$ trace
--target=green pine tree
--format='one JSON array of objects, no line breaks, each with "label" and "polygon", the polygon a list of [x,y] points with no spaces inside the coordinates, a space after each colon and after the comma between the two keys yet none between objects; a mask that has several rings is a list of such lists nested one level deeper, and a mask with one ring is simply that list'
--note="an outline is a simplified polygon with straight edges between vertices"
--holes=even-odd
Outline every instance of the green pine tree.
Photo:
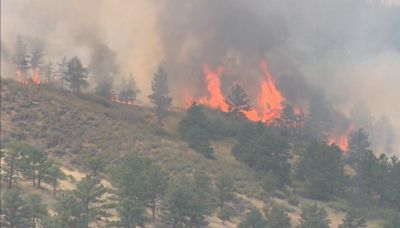
[{"label": "green pine tree", "polygon": [[297,165],[298,174],[305,183],[306,188],[311,197],[322,200],[328,200],[343,193],[347,178],[345,174],[341,158],[342,154],[341,150],[335,145],[328,145],[320,143],[311,143],[302,154]]},{"label": "green pine tree", "polygon": [[63,192],[58,196],[57,201],[55,205],[55,210],[56,214],[53,220],[48,222],[55,227],[78,228],[87,228],[89,221],[88,217],[85,217],[83,212],[84,210],[83,205],[78,199],[68,192]]},{"label": "green pine tree", "polygon": [[3,193],[1,203],[1,227],[19,228],[22,227],[35,227],[32,219],[30,214],[31,212],[29,206],[24,198],[23,200],[22,194],[20,190],[16,188],[11,188]]},{"label": "green pine tree", "polygon": [[22,156],[29,148],[28,144],[21,142],[15,141],[7,144],[3,154],[2,155],[2,159],[4,159],[4,164],[2,164],[1,169],[3,173],[2,174],[7,182],[7,187],[10,188],[14,185],[12,185],[16,180],[21,170],[21,158]]},{"label": "green pine tree", "polygon": [[339,228],[361,228],[366,227],[366,222],[365,217],[360,213],[362,212],[353,209],[348,212],[343,220],[343,223],[339,225]]},{"label": "green pine tree", "polygon": [[59,165],[55,163],[51,163],[53,164],[46,170],[45,179],[45,181],[51,185],[52,187],[53,194],[53,198],[56,198],[57,187],[59,183],[59,180],[65,179],[66,176],[62,170],[61,170]]},{"label": "green pine tree", "polygon": [[155,105],[157,118],[159,124],[162,125],[162,122],[165,117],[166,116],[168,107],[172,104],[172,99],[169,95],[169,91],[167,79],[167,75],[163,68],[159,67],[157,71],[154,75],[151,85],[152,90],[152,94],[149,95],[151,102]]},{"label": "green pine tree", "polygon": [[82,209],[82,217],[86,218],[87,224],[84,224],[86,228],[90,222],[96,222],[101,220],[109,216],[104,207],[105,206],[104,201],[102,197],[106,192],[106,188],[102,185],[98,177],[90,176],[85,176],[81,181],[76,184],[76,189],[72,191],[73,196],[77,199],[78,204],[80,204]]},{"label": "green pine tree", "polygon": [[318,205],[314,204],[312,205],[308,205],[303,208],[301,213],[300,224],[297,228],[329,228],[330,220],[328,219],[328,215],[324,208],[318,206]]},{"label": "green pine tree", "polygon": [[85,88],[89,86],[87,79],[88,75],[88,71],[87,70],[82,64],[79,58],[77,57],[73,57],[72,59],[68,61],[67,66],[66,76],[66,80],[69,84],[70,89],[71,89],[74,94],[77,94],[81,92],[82,88]]},{"label": "green pine tree", "polygon": [[265,228],[266,226],[266,221],[263,216],[258,209],[253,209],[245,215],[245,216],[240,223],[238,227],[241,228]]},{"label": "green pine tree", "polygon": [[224,208],[225,204],[231,202],[234,198],[235,194],[234,193],[235,190],[234,185],[234,181],[232,177],[228,175],[220,175],[217,180],[215,184],[216,190],[217,201],[219,209],[221,210]]},{"label": "green pine tree", "polygon": [[18,70],[20,70],[22,73],[27,71],[29,67],[29,64],[27,56],[27,51],[25,43],[23,41],[21,36],[17,36],[15,47],[15,50],[14,61]]},{"label": "green pine tree", "polygon": [[266,222],[268,228],[290,228],[291,226],[291,221],[289,217],[288,218],[288,214],[283,207],[276,205],[274,205],[269,211],[267,214],[266,219],[267,217],[267,224]]}]

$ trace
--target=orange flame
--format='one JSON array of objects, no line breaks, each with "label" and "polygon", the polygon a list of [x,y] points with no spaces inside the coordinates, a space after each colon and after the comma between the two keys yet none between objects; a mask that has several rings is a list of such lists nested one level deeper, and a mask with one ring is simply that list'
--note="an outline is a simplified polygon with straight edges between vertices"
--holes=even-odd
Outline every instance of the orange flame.
[{"label": "orange flame", "polygon": [[16,71],[16,80],[20,83],[26,85],[28,84],[28,81],[22,76],[22,72],[18,69]]},{"label": "orange flame", "polygon": [[260,92],[258,96],[258,107],[252,110],[245,113],[246,117],[251,120],[256,121],[270,122],[270,121],[278,118],[281,116],[283,108],[283,103],[285,99],[277,87],[273,77],[268,68],[267,60],[263,59],[260,61],[260,65],[264,78],[264,79],[261,83],[260,88]]},{"label": "orange flame", "polygon": [[39,71],[38,67],[35,67],[34,72],[32,76],[32,79],[33,83],[38,85],[40,84]]},{"label": "orange flame", "polygon": [[301,108],[296,106],[293,107],[293,112],[295,116],[299,116],[303,114],[303,112]]},{"label": "orange flame", "polygon": [[110,98],[110,100],[114,103],[122,104],[127,105],[134,105],[134,100],[130,100],[124,101],[119,99],[114,91],[112,91]]},{"label": "orange flame", "polygon": [[[249,111],[244,112],[245,116],[252,121],[261,121],[266,123],[276,119],[281,116],[285,99],[277,87],[273,77],[269,71],[267,61],[263,58],[260,63],[261,70],[264,78],[260,85],[260,90],[257,102],[257,106]],[[228,112],[228,105],[224,96],[221,90],[221,84],[220,77],[224,69],[223,66],[219,66],[215,71],[209,69],[208,65],[204,66],[205,79],[207,87],[208,96],[203,96],[195,99],[191,96],[188,91],[184,91],[183,96],[185,107],[189,107],[193,102],[195,100],[199,103],[214,109],[218,109],[224,112]],[[301,109],[296,107],[296,113],[301,114]]]},{"label": "orange flame", "polygon": [[327,139],[327,143],[330,145],[337,145],[341,150],[345,152],[348,151],[349,145],[349,136],[353,128],[353,125],[349,125],[345,131],[346,132],[340,133],[342,134],[334,133],[333,135],[329,135]]},{"label": "orange flame", "polygon": [[[225,100],[225,98],[221,90],[221,86],[220,77],[224,69],[221,65],[214,71],[209,68],[207,64],[204,67],[205,80],[207,85],[208,96],[203,96],[196,99],[198,103],[209,107],[214,109],[218,109],[224,112],[228,112],[228,105]],[[184,96],[184,101],[186,107],[190,106],[194,100],[186,90]]]}]

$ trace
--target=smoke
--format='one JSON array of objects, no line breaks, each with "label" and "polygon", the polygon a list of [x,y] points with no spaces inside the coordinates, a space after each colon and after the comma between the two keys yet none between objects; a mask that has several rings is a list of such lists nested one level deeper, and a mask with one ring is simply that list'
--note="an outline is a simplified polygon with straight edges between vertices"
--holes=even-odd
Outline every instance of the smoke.
[{"label": "smoke", "polygon": [[[227,93],[233,84],[241,83],[251,98],[255,98],[262,75],[259,68],[259,61],[262,56],[267,58],[272,72],[287,98],[301,104],[306,100],[317,100],[321,103],[325,101],[348,116],[356,103],[362,102],[366,104],[374,117],[378,119],[383,115],[388,116],[396,130],[396,135],[400,138],[400,108],[397,104],[400,100],[400,29],[400,2],[396,0],[308,0],[304,1],[288,0],[197,0],[189,1],[167,0],[129,0],[115,2],[111,0],[60,1],[46,0],[1,1],[2,53],[6,53],[9,60],[17,34],[27,37],[43,39],[46,43],[47,61],[55,61],[64,56],[71,57],[77,55],[89,66],[101,48],[115,54],[115,58],[105,59],[118,65],[119,71],[115,73],[116,81],[126,78],[132,72],[142,92],[138,98],[144,101],[149,93],[151,77],[159,65],[163,65],[169,74],[170,85],[176,105],[182,104],[182,88],[188,88],[196,95],[205,95],[203,65],[208,64],[212,70],[223,64],[225,71],[221,77],[222,91]],[[6,76],[7,67],[2,67],[2,77]],[[322,95],[327,98],[323,100],[315,97]],[[2,63],[7,62],[2,54]]]}]

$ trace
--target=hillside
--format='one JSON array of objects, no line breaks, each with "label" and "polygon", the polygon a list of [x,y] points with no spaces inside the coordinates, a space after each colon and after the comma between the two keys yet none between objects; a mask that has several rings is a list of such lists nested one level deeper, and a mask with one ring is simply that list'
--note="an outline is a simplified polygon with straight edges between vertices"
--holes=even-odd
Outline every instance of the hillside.
[{"label": "hillside", "polygon": [[56,91],[46,87],[28,86],[21,85],[12,81],[3,80],[1,92],[1,141],[5,143],[11,140],[24,140],[46,150],[50,156],[61,162],[67,169],[85,172],[85,159],[96,156],[109,164],[126,153],[133,153],[145,156],[154,161],[169,173],[172,178],[192,171],[196,169],[203,170],[212,175],[224,173],[234,174],[240,193],[249,196],[256,196],[261,194],[261,189],[257,184],[251,170],[244,165],[236,161],[230,154],[230,148],[232,144],[229,140],[215,143],[217,160],[206,159],[191,149],[173,132],[182,113],[172,113],[166,124],[167,132],[163,132],[154,124],[155,120],[150,109],[146,107],[128,106],[115,104],[88,96],[77,97],[67,92]]},{"label": "hillside", "polygon": [[[61,189],[72,189],[74,184],[73,179],[79,180],[87,171],[87,163],[90,158],[95,157],[108,165],[127,154],[138,154],[151,159],[169,174],[169,178],[174,179],[197,170],[203,170],[213,178],[223,174],[229,174],[234,178],[237,194],[237,208],[243,208],[238,215],[224,225],[215,215],[208,219],[211,227],[236,227],[245,212],[245,208],[256,207],[260,209],[267,205],[266,201],[267,197],[260,186],[253,170],[237,160],[231,153],[231,149],[235,141],[229,138],[213,141],[212,145],[216,154],[216,159],[208,159],[196,152],[180,139],[176,131],[178,123],[184,114],[182,110],[171,111],[165,125],[165,130],[158,127],[151,108],[147,107],[116,104],[88,95],[75,96],[65,91],[60,91],[44,86],[23,85],[7,80],[2,80],[1,95],[1,142],[6,143],[13,140],[24,140],[46,151],[53,158],[62,164],[64,170],[72,179],[62,182]],[[287,207],[293,223],[298,223],[300,208],[304,203],[317,202],[299,197],[300,205],[296,206],[290,205],[286,200],[273,197],[272,200]],[[318,202],[326,207],[333,227],[337,227],[344,215],[343,212],[330,208],[327,203]],[[20,185],[25,191],[37,193],[44,196],[46,202],[53,202],[52,198],[32,187],[27,183],[21,181]],[[369,227],[378,227],[379,221],[369,221]],[[104,181],[108,178],[103,174]]]}]

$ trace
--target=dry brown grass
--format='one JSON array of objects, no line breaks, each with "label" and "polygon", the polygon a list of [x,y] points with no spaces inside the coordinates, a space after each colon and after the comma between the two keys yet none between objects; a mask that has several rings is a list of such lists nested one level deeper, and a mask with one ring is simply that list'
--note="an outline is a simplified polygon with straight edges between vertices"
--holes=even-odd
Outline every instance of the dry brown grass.
[{"label": "dry brown grass", "polygon": [[[64,91],[57,91],[45,87],[29,86],[23,86],[11,81],[3,80],[1,91],[1,142],[18,139],[27,141],[48,151],[50,157],[55,159],[62,164],[64,172],[78,181],[84,176],[87,171],[85,161],[89,157],[97,157],[109,164],[129,153],[133,153],[148,157],[169,173],[171,178],[175,178],[197,170],[203,170],[213,177],[223,174],[230,174],[235,180],[237,192],[243,199],[259,209],[264,207],[264,194],[256,179],[254,172],[244,164],[237,161],[231,153],[235,141],[231,139],[220,140],[212,142],[216,155],[216,159],[210,160],[190,149],[186,143],[179,139],[176,133],[179,121],[183,114],[182,112],[172,112],[166,120],[164,128],[165,132],[159,132],[155,126],[155,119],[151,109],[137,106],[123,106],[105,102],[98,102],[93,98],[89,96],[78,97]],[[213,215],[209,220],[211,227],[233,227],[240,222],[240,217],[234,217],[232,222],[228,222],[224,225]],[[41,194],[47,202],[52,202],[51,197],[46,196],[50,186],[44,186],[44,190],[39,190],[29,187],[29,183],[21,182],[21,186],[31,192]],[[333,227],[340,223],[344,213],[327,208]],[[69,179],[60,182],[60,188],[64,190],[74,189],[74,182]],[[289,213],[292,220],[296,225],[299,218],[299,209],[294,206],[294,212]],[[311,200],[301,199],[301,205]],[[285,200],[279,203],[287,204]],[[108,182],[103,183],[107,186]]]}]

